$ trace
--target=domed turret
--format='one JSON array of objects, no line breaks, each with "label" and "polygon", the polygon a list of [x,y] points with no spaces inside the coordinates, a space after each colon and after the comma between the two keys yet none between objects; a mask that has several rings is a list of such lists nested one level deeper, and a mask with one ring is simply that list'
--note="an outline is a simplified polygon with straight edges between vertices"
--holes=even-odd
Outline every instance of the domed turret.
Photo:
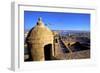
[{"label": "domed turret", "polygon": [[27,40],[28,48],[32,50],[31,51],[32,59],[36,61],[45,60],[51,60],[51,59],[53,55],[53,33],[50,29],[46,27],[42,21],[42,20],[43,19],[39,18],[36,26],[31,29],[28,35]]}]

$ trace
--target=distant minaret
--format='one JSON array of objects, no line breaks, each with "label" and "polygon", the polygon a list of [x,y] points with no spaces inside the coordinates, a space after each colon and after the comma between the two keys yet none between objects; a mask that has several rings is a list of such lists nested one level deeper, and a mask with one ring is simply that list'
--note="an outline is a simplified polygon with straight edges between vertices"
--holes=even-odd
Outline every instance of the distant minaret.
[{"label": "distant minaret", "polygon": [[70,34],[69,32],[68,36],[72,35]]}]

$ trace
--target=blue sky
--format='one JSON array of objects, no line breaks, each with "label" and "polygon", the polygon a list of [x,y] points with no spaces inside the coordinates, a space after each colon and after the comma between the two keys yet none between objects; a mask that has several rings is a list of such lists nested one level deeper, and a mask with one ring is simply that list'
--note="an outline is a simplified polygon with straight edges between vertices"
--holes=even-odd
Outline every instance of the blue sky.
[{"label": "blue sky", "polygon": [[45,25],[52,30],[76,30],[89,31],[90,29],[90,14],[76,13],[68,13],[54,12],[46,12],[32,11],[24,11],[24,28],[25,30],[29,30],[36,25],[37,22],[39,17],[42,17],[43,22],[48,25]]}]

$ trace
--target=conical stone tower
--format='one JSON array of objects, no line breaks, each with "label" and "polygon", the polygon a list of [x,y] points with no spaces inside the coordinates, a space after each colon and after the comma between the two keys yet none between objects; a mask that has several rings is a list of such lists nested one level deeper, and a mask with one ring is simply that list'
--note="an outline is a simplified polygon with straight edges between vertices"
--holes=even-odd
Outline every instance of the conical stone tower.
[{"label": "conical stone tower", "polygon": [[31,52],[32,60],[35,61],[40,61],[47,60],[51,60],[53,55],[54,55],[53,40],[53,33],[50,29],[46,27],[42,21],[42,20],[43,19],[39,18],[37,23],[36,26],[31,29],[28,35],[27,39],[28,49],[32,50],[31,51],[30,54]]}]

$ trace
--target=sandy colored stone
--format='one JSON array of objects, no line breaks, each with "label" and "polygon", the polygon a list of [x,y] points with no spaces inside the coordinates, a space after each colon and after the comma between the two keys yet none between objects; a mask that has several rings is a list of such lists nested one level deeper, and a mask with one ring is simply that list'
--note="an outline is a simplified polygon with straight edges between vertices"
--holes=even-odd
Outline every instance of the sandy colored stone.
[{"label": "sandy colored stone", "polygon": [[51,53],[52,57],[54,53],[52,52],[54,52],[53,49],[54,51],[53,46],[53,33],[50,29],[45,26],[40,17],[39,19],[36,26],[31,29],[29,35],[28,33],[27,42],[29,45],[27,46],[31,46],[30,49],[31,49],[31,53],[33,61],[38,61],[45,60],[44,49],[45,45],[51,44],[52,46],[51,50],[53,51],[51,52],[52,54]]}]

